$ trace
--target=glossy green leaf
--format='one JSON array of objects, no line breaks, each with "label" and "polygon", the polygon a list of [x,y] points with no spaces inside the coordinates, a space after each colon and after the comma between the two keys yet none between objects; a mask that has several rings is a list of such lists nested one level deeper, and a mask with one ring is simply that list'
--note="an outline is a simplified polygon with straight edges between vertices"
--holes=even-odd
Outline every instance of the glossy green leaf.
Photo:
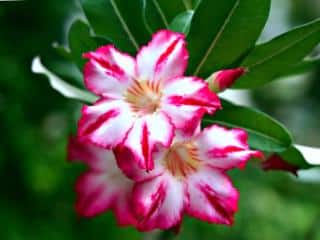
[{"label": "glossy green leaf", "polygon": [[68,50],[61,46],[57,44],[53,44],[53,47],[51,48],[46,49],[45,53],[43,54],[42,61],[45,67],[47,68],[56,75],[61,78],[66,80],[66,81],[83,88],[83,81],[82,74],[78,67],[76,65],[73,60],[72,55]]},{"label": "glossy green leaf", "polygon": [[35,73],[39,74],[43,74],[47,77],[52,88],[57,91],[62,95],[65,97],[78,100],[89,103],[92,103],[97,100],[97,97],[90,93],[86,91],[76,87],[63,80],[59,77],[49,70],[41,63],[40,58],[37,57],[33,60],[32,65],[32,71]]},{"label": "glossy green leaf", "polygon": [[198,7],[202,0],[190,0],[192,3],[192,8],[195,9]]},{"label": "glossy green leaf", "polygon": [[286,71],[282,73],[281,73],[280,77],[284,77],[297,75],[306,73],[307,72],[315,70],[318,67],[320,67],[320,57],[317,58],[304,60],[305,61],[300,62]]},{"label": "glossy green leaf", "polygon": [[204,126],[215,123],[229,127],[236,127],[241,128],[247,131],[249,135],[249,143],[252,148],[258,149],[263,151],[272,152],[281,152],[285,150],[292,145],[292,139],[290,134],[281,123],[280,123],[266,114],[251,108],[241,106],[237,106],[228,102],[223,104],[223,109],[217,112],[212,116],[206,116],[203,120]]},{"label": "glossy green leaf", "polygon": [[171,24],[169,25],[169,29],[176,32],[180,32],[186,34],[184,35],[188,35],[190,28],[191,23],[194,12],[193,10],[189,10],[182,13],[175,17]]},{"label": "glossy green leaf", "polygon": [[244,60],[241,65],[248,68],[250,72],[237,81],[234,87],[239,88],[251,88],[258,87],[273,80],[284,72],[288,70],[296,64],[297,64],[319,44],[320,40],[320,19],[294,29],[275,38],[268,42],[257,46]]},{"label": "glossy green leaf", "polygon": [[[90,35],[90,30],[87,24],[86,24],[80,20],[76,20],[71,26],[68,35],[69,47],[71,51],[71,55],[73,59],[76,63],[80,70],[82,71],[84,65],[86,61],[82,56],[84,52],[92,51],[94,50],[102,44],[95,39],[95,38]],[[108,42],[106,39],[103,44],[107,44]]]},{"label": "glossy green leaf", "polygon": [[52,45],[52,47],[58,55],[65,59],[71,60],[72,58],[70,51],[65,47],[56,42],[55,41]]},{"label": "glossy green leaf", "polygon": [[184,5],[187,10],[193,10],[197,8],[201,1],[202,0],[182,0],[182,1]]},{"label": "glossy green leaf", "polygon": [[278,154],[282,159],[298,167],[300,168],[298,169],[305,169],[309,168],[314,167],[308,163],[302,154],[296,147],[292,146],[290,148],[283,152]]},{"label": "glossy green leaf", "polygon": [[145,23],[148,30],[151,33],[155,32],[161,29],[165,29],[169,28],[169,25],[178,14],[187,10],[189,10],[189,1],[181,0],[143,0],[144,4],[144,11],[143,11]]},{"label": "glossy green leaf", "polygon": [[104,37],[111,40],[119,49],[130,53],[134,53],[138,50],[140,45],[144,44],[149,40],[150,36],[145,26],[143,18],[143,0],[136,0],[132,1],[122,0],[80,0],[84,11],[87,18],[96,35]]},{"label": "glossy green leaf", "polygon": [[207,77],[213,72],[219,69],[229,67],[249,50],[254,45],[262,30],[266,22],[269,13],[270,5],[270,0],[226,0],[222,1],[202,0],[194,15],[190,31],[188,37],[188,46],[190,54],[189,73],[193,75],[198,75],[202,77]]}]

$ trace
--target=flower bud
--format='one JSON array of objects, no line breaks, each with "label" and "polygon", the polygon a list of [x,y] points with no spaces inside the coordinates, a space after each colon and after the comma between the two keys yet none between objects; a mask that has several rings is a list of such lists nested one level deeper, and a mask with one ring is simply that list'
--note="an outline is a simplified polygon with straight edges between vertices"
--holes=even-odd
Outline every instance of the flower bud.
[{"label": "flower bud", "polygon": [[282,171],[286,171],[291,173],[297,176],[298,167],[282,159],[281,156],[277,155],[278,154],[273,154],[266,160],[262,163],[262,168],[266,171],[275,170]]},{"label": "flower bud", "polygon": [[244,68],[240,68],[222,70],[214,73],[208,78],[209,87],[212,91],[217,93],[220,92],[224,91],[225,89],[230,87],[235,81],[247,72],[248,71]]}]

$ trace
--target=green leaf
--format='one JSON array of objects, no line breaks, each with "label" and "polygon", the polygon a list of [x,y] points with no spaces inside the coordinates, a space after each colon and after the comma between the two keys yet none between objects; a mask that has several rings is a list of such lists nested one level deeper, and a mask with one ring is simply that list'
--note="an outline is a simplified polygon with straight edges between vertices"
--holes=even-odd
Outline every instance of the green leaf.
[{"label": "green leaf", "polygon": [[241,128],[247,131],[249,135],[249,143],[252,148],[258,149],[263,151],[272,152],[281,152],[285,150],[292,145],[292,139],[290,133],[286,130],[284,126],[266,114],[251,108],[241,106],[237,106],[232,104],[228,102],[223,102],[223,109],[217,112],[212,116],[206,116],[203,120],[203,125],[209,125],[215,123],[229,127],[236,127]]},{"label": "green leaf", "polygon": [[317,58],[310,59],[306,59],[306,60],[300,62],[294,66],[289,69],[289,70],[282,73],[281,73],[280,77],[294,76],[295,75],[303,74],[305,73],[313,70],[320,66],[320,57]]},{"label": "green leaf", "polygon": [[234,63],[248,51],[254,45],[262,30],[266,22],[269,13],[270,5],[270,0],[226,0],[222,1],[202,0],[195,13],[192,22],[190,31],[188,37],[188,46],[190,54],[189,68],[188,70],[190,74],[200,76],[206,78],[212,73],[219,69],[230,67]]},{"label": "green leaf", "polygon": [[296,147],[292,146],[290,148],[283,152],[278,154],[281,158],[287,162],[299,167],[299,169],[307,169],[315,166],[313,166],[309,164],[301,153]]},{"label": "green leaf", "polygon": [[52,72],[59,77],[66,80],[66,81],[76,85],[83,88],[83,81],[82,74],[74,62],[71,54],[68,50],[61,46],[55,43],[51,49],[51,47],[45,50],[47,51],[43,54],[42,63]]},{"label": "green leaf", "polygon": [[37,57],[33,59],[32,66],[32,71],[35,73],[39,74],[43,74],[48,77],[49,82],[52,88],[59,92],[62,95],[68,98],[75,99],[85,102],[90,103],[92,103],[97,100],[97,97],[90,93],[86,91],[76,87],[63,80],[53,73],[46,68],[41,62],[39,57]]},{"label": "green leaf", "polygon": [[92,0],[80,0],[84,11],[87,18],[96,35],[104,37],[110,40],[120,49],[125,52],[134,53],[138,50],[140,45],[144,44],[149,40],[150,36],[145,26],[143,18],[143,0]]},{"label": "green leaf", "polygon": [[187,10],[190,10],[188,4],[189,1],[181,0],[143,0],[144,4],[144,8],[143,12],[145,24],[149,32],[153,33],[161,29],[165,29],[169,28],[169,24],[178,14]]},{"label": "green leaf", "polygon": [[[90,30],[86,23],[85,23],[80,20],[76,20],[71,26],[69,31],[68,36],[69,47],[71,51],[71,55],[73,59],[76,63],[80,70],[82,71],[84,65],[86,61],[83,57],[82,58],[83,53],[94,50],[102,44],[95,39],[95,38],[90,35]],[[105,39],[104,44],[105,44],[109,43]]]},{"label": "green leaf", "polygon": [[176,32],[180,32],[186,34],[184,35],[188,35],[192,19],[194,12],[193,10],[188,10],[176,16],[172,22],[169,26],[169,29]]},{"label": "green leaf", "polygon": [[202,0],[190,0],[192,3],[192,8],[195,9],[198,7]]},{"label": "green leaf", "polygon": [[56,42],[55,41],[52,45],[52,47],[58,55],[65,59],[72,60],[72,57],[70,51],[63,46]]},{"label": "green leaf", "polygon": [[258,87],[273,80],[292,67],[297,64],[319,44],[320,40],[320,19],[292,30],[277,37],[268,42],[257,46],[244,60],[241,65],[245,67],[249,68],[249,73],[244,76],[237,81],[234,86],[236,88],[251,88]]},{"label": "green leaf", "polygon": [[182,1],[184,5],[187,10],[193,10],[197,8],[201,1],[202,0],[182,0]]}]

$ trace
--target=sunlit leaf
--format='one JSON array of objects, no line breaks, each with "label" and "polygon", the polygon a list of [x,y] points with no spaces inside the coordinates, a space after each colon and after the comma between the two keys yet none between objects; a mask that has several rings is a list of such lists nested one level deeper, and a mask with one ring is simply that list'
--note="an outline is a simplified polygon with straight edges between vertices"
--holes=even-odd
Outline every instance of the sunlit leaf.
[{"label": "sunlit leaf", "polygon": [[48,47],[43,55],[42,61],[45,67],[59,77],[79,87],[83,87],[83,79],[81,71],[79,69],[75,63],[73,59],[72,55],[69,50],[62,46],[54,42],[53,47]]},{"label": "sunlit leaf", "polygon": [[86,91],[78,88],[68,83],[57,76],[48,70],[41,62],[39,57],[35,57],[32,63],[32,70],[34,73],[43,74],[48,77],[49,82],[52,88],[54,89],[64,96],[68,98],[70,98],[90,103],[94,102],[97,98],[97,97]]},{"label": "sunlit leaf", "polygon": [[187,11],[182,13],[175,17],[174,19],[169,26],[169,29],[173,31],[184,33],[187,36],[190,29],[190,26],[194,12],[193,10],[189,10]]}]

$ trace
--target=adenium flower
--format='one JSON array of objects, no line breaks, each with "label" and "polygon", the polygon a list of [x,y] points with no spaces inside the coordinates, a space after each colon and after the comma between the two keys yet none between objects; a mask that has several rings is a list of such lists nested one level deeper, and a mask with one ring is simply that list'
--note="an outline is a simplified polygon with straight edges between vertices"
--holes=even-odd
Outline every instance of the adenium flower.
[{"label": "adenium flower", "polygon": [[208,85],[204,80],[194,77],[184,77],[183,75],[186,69],[188,57],[184,35],[166,30],[162,30],[153,35],[151,42],[146,46],[142,47],[135,58],[120,52],[111,45],[100,47],[96,51],[83,54],[89,60],[84,69],[84,78],[86,87],[101,98],[91,106],[84,106],[82,110],[82,116],[79,122],[79,135],[82,139],[108,149],[114,148],[119,144],[130,148],[135,155],[136,160],[140,167],[149,170],[153,169],[154,165],[151,154],[155,144],[162,144],[165,148],[171,145],[175,129],[180,129],[186,133],[191,133],[198,125],[204,113],[213,113],[221,106],[218,97],[208,89]]},{"label": "adenium flower", "polygon": [[214,73],[208,78],[209,87],[212,91],[217,93],[223,91],[227,88],[231,87],[237,79],[244,75],[247,71],[245,68],[239,67],[240,68],[222,70]]},{"label": "adenium flower", "polygon": [[69,140],[68,149],[68,161],[76,161],[85,163],[89,168],[86,172],[79,177],[75,186],[75,190],[77,194],[77,198],[75,206],[77,213],[81,216],[88,217],[92,217],[102,213],[108,210],[113,210],[117,219],[119,225],[136,225],[136,220],[131,211],[130,201],[133,184],[133,181],[125,176],[118,167],[112,151],[101,148],[89,143],[82,141],[75,137],[71,137]]},{"label": "adenium flower", "polygon": [[136,168],[132,168],[135,155],[130,153],[130,151],[120,147],[114,151],[119,165],[125,174],[135,182],[133,187],[132,198],[132,207],[137,220],[137,229],[144,231],[148,231],[157,228],[166,229],[178,226],[181,222],[184,213],[210,223],[226,224],[228,225],[232,224],[234,215],[237,210],[238,197],[238,193],[225,173],[227,170],[238,167],[243,168],[250,157],[261,157],[261,153],[257,151],[250,151],[247,142],[247,133],[240,129],[235,129],[229,130],[216,125],[212,125],[201,132],[197,131],[193,136],[188,136],[180,134],[176,135],[170,147],[157,146],[153,154],[155,162],[155,168],[148,173]]}]

